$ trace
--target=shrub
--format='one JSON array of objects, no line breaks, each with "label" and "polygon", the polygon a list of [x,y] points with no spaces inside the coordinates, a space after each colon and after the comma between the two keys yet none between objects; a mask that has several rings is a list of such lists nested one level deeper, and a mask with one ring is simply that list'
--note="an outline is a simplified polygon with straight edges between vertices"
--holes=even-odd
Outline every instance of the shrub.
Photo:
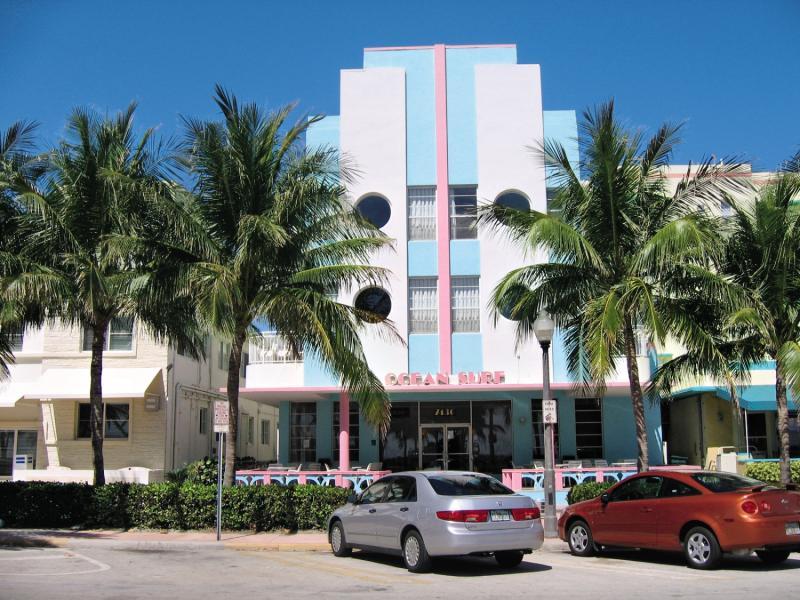
[{"label": "shrub", "polygon": [[301,529],[324,529],[330,516],[335,509],[345,504],[350,493],[349,489],[336,487],[316,486],[298,486],[294,488],[294,506],[297,517],[296,528]]},{"label": "shrub", "polygon": [[29,527],[68,527],[87,523],[93,511],[93,487],[87,484],[38,482],[2,482],[0,486],[0,517],[8,526]]},{"label": "shrub", "polygon": [[[748,463],[745,472],[746,476],[768,483],[779,485],[780,479],[780,463],[776,462],[755,462]],[[790,465],[792,482],[796,483],[800,483],[800,461],[791,461]]]},{"label": "shrub", "polygon": [[263,531],[278,529],[288,529],[293,530],[297,529],[297,507],[294,501],[294,493],[298,488],[313,487],[317,486],[305,486],[286,487],[275,485],[265,486],[236,486],[240,488],[251,488],[261,490],[264,503],[263,507],[256,521],[256,529]]},{"label": "shrub", "polygon": [[176,483],[155,483],[146,485],[138,484],[131,485],[128,496],[127,513],[129,526],[153,529],[183,529],[183,520],[180,510],[179,494],[180,488]]},{"label": "shrub", "polygon": [[613,483],[592,481],[590,482],[586,482],[573,486],[568,493],[567,498],[567,502],[571,505],[583,501],[592,499],[599,496],[614,484]]},{"label": "shrub", "polygon": [[87,525],[94,527],[120,528],[127,529],[130,525],[128,511],[128,501],[131,484],[125,483],[112,483],[93,489],[93,510],[88,520]]},{"label": "shrub", "polygon": [[217,461],[213,458],[206,457],[206,458],[187,464],[185,482],[206,485],[217,485]]}]

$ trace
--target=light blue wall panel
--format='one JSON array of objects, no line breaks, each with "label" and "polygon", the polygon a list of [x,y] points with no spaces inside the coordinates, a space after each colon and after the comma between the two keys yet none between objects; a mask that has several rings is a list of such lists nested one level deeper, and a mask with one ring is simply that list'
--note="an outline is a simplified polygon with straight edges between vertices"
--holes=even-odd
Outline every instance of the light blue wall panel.
[{"label": "light blue wall panel", "polygon": [[633,458],[637,456],[634,419],[630,397],[605,397],[602,401],[603,434],[604,456],[610,462],[616,462],[626,458]]},{"label": "light blue wall panel", "polygon": [[570,456],[574,457],[576,453],[575,420],[575,404],[573,398],[562,394],[553,394],[557,401],[558,415],[559,457]]},{"label": "light blue wall panel", "polygon": [[408,242],[408,277],[438,276],[437,263],[437,244],[435,240],[413,240]]},{"label": "light blue wall panel", "polygon": [[410,334],[408,340],[408,372],[434,373],[439,371],[439,334]]},{"label": "light blue wall panel", "polygon": [[447,87],[448,142],[448,169],[450,185],[478,183],[476,103],[475,86],[475,64],[517,64],[516,47],[496,47],[494,48],[450,48],[446,49]]},{"label": "light blue wall panel", "polygon": [[476,239],[474,240],[450,240],[450,270],[452,276],[480,275],[480,242]]},{"label": "light blue wall panel", "polygon": [[316,459],[332,459],[333,455],[332,448],[333,406],[333,401],[329,399],[316,401]]},{"label": "light blue wall panel", "polygon": [[278,463],[287,464],[289,460],[291,417],[291,403],[288,401],[281,401],[279,404],[279,421],[278,426],[279,434]]},{"label": "light blue wall panel", "polygon": [[369,463],[380,461],[379,456],[378,435],[377,430],[364,419],[363,415],[359,411],[359,451],[358,460],[359,466],[366,467]]},{"label": "light blue wall panel", "polygon": [[482,360],[482,337],[480,333],[453,333],[452,338],[452,372],[456,373],[464,371],[479,371],[483,369]]},{"label": "light blue wall panel", "polygon": [[515,465],[522,466],[531,464],[533,453],[531,415],[531,398],[527,396],[516,396],[512,398],[512,431],[513,441],[512,460]]},{"label": "light blue wall panel", "polygon": [[419,50],[387,51],[370,51],[364,53],[364,68],[377,67],[403,67],[406,71],[407,177],[407,185],[436,185],[435,93],[434,88],[434,54],[432,48]]},{"label": "light blue wall panel", "polygon": [[579,168],[579,148],[578,139],[577,120],[575,111],[571,110],[561,110],[557,111],[543,111],[543,123],[545,140],[550,140],[560,143],[565,149],[571,165],[573,169],[577,172]]},{"label": "light blue wall panel", "polygon": [[308,387],[318,387],[333,386],[339,383],[337,379],[325,368],[316,354],[312,352],[306,351],[304,355],[304,385]]},{"label": "light blue wall panel", "polygon": [[663,450],[663,435],[661,421],[661,415],[660,404],[645,400],[645,418],[648,437],[648,457],[651,465],[660,465],[664,463]]},{"label": "light blue wall panel", "polygon": [[338,150],[340,146],[340,121],[339,116],[327,116],[320,120],[312,124],[307,128],[306,135],[306,146],[310,149],[316,149],[325,147]]}]

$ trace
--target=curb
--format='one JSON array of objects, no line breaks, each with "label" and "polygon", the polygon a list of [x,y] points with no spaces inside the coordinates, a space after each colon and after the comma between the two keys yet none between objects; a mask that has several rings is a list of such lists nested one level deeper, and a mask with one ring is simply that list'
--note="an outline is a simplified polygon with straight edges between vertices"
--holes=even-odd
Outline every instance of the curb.
[{"label": "curb", "polygon": [[331,549],[328,544],[296,543],[280,544],[255,544],[233,543],[223,543],[224,548],[240,551],[267,552],[326,552]]}]

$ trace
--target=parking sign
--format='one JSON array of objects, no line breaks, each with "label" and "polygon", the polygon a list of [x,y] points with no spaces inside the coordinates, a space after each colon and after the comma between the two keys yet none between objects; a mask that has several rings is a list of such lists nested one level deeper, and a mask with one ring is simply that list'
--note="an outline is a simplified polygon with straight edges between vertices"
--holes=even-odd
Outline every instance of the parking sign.
[{"label": "parking sign", "polygon": [[214,433],[229,433],[229,418],[228,401],[214,401]]},{"label": "parking sign", "polygon": [[542,405],[543,409],[543,423],[557,424],[557,404],[555,400],[545,400]]}]

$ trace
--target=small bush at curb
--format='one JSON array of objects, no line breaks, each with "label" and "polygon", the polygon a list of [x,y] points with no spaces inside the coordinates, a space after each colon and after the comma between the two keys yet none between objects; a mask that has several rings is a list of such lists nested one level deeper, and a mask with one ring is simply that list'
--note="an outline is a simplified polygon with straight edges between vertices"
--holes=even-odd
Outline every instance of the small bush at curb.
[{"label": "small bush at curb", "polygon": [[573,486],[568,493],[567,498],[567,502],[571,505],[583,501],[592,499],[598,497],[606,490],[613,485],[613,483],[603,482],[596,482],[586,482]]},{"label": "small bush at curb", "polygon": [[[214,527],[216,515],[216,486],[189,482],[182,485],[172,482],[145,485],[115,483],[96,488],[90,485],[34,482],[0,482],[0,519],[9,527],[59,528],[76,527],[171,529],[202,529]],[[346,502],[349,491],[341,488],[307,485],[288,487],[270,486],[239,486],[223,489],[222,526],[227,530],[323,529],[331,513]]]},{"label": "small bush at curb", "polygon": [[[763,482],[778,485],[780,481],[780,463],[776,462],[755,462],[747,464],[745,475]],[[793,483],[800,483],[800,461],[795,461],[790,462],[791,478]]]}]

